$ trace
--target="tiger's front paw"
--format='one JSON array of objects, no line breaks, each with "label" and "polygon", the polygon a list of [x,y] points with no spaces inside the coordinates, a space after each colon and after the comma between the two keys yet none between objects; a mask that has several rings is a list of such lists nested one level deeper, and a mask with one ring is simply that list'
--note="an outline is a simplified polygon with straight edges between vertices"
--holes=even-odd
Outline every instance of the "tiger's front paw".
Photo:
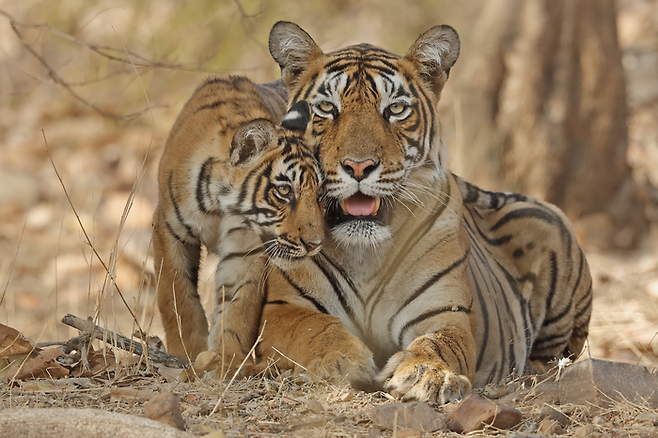
[{"label": "tiger's front paw", "polygon": [[466,376],[457,374],[451,370],[438,358],[408,350],[403,350],[391,357],[378,379],[383,382],[384,388],[396,396],[406,400],[412,399],[420,401],[427,401],[442,404],[459,401],[471,391],[471,382]]}]

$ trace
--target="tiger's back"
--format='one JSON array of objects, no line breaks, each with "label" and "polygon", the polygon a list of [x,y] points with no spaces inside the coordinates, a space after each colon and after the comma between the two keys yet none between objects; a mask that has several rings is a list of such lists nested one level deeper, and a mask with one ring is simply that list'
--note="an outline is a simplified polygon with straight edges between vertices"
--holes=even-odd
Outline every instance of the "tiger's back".
[{"label": "tiger's back", "polygon": [[592,283],[586,259],[576,240],[568,220],[556,206],[520,194],[485,191],[457,177],[464,204],[464,221],[470,240],[469,280],[477,310],[476,342],[478,346],[476,386],[499,382],[506,378],[512,370],[516,374],[546,372],[552,359],[572,356],[581,352],[587,336],[592,307]]}]

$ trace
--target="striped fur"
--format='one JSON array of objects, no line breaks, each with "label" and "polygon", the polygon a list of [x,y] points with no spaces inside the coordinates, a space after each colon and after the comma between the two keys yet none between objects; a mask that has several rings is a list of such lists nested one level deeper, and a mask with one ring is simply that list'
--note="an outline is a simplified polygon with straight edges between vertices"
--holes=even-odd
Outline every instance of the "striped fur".
[{"label": "striped fur", "polygon": [[317,252],[324,236],[323,215],[317,196],[321,176],[315,160],[306,142],[309,108],[305,101],[293,107],[283,120],[283,128],[274,127],[273,122],[280,123],[285,109],[278,84],[257,85],[242,77],[210,78],[198,88],[183,108],[168,137],[159,168],[159,202],[154,215],[153,241],[156,272],[158,276],[158,304],[164,326],[168,351],[173,354],[194,359],[198,353],[208,349],[208,324],[197,289],[202,246],[221,257],[216,273],[217,301],[210,344],[239,361],[255,341],[262,298],[260,283],[267,262],[284,268],[299,259]]},{"label": "striped fur", "polygon": [[265,323],[264,338],[258,349],[259,357],[277,357],[280,368],[301,365],[317,375],[359,381],[376,375],[385,388],[400,397],[444,403],[462,398],[472,387],[502,380],[511,375],[545,369],[551,360],[579,353],[584,345],[591,309],[591,281],[586,262],[566,218],[555,206],[520,195],[483,191],[449,173],[440,136],[437,106],[442,88],[459,53],[459,39],[453,28],[439,25],[420,36],[403,58],[366,43],[324,54],[307,33],[293,23],[278,22],[270,33],[270,51],[280,66],[290,93],[290,105],[305,99],[313,106],[314,151],[326,176],[322,196],[327,205],[326,222],[331,229],[320,253],[285,272],[275,268],[268,272],[266,300],[261,319]]}]

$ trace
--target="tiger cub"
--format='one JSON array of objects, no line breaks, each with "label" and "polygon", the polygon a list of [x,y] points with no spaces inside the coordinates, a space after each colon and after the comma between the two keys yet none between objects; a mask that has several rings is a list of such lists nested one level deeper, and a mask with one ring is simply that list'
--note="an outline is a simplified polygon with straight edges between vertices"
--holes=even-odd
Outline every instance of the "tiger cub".
[{"label": "tiger cub", "polygon": [[261,278],[267,263],[285,267],[293,260],[317,253],[323,240],[323,212],[317,200],[317,191],[322,178],[315,160],[305,143],[306,128],[310,118],[309,105],[305,102],[294,106],[286,115],[280,128],[273,124],[281,119],[281,100],[274,99],[276,84],[257,85],[242,77],[231,77],[227,79],[209,79],[198,88],[184,107],[168,137],[159,168],[159,202],[153,218],[153,240],[155,267],[158,280],[157,300],[165,332],[168,353],[193,360],[197,354],[208,349],[208,324],[197,289],[202,246],[221,257],[216,273],[217,307],[211,345],[235,360],[240,360],[255,341],[262,301]]}]

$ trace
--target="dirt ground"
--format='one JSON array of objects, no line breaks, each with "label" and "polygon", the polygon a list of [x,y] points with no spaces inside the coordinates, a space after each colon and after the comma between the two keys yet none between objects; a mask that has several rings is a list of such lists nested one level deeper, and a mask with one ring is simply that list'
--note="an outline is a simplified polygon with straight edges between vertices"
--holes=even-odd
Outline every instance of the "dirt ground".
[{"label": "dirt ground", "polygon": [[[150,334],[163,335],[154,300],[153,269],[149,258],[151,216],[157,201],[157,164],[167,133],[182,105],[207,72],[248,74],[257,80],[273,80],[278,72],[265,50],[267,30],[277,18],[300,22],[327,49],[364,39],[403,52],[419,32],[443,21],[455,25],[465,43],[461,56],[468,56],[468,34],[480,2],[472,0],[459,10],[442,1],[442,12],[428,12],[427,6],[408,6],[404,13],[409,22],[397,33],[386,32],[386,25],[402,15],[398,5],[382,13],[373,0],[358,7],[342,1],[331,7],[315,1],[288,7],[284,2],[220,2],[215,12],[212,5],[184,6],[173,1],[145,2],[139,8],[128,1],[115,7],[113,2],[0,2],[0,29],[0,322],[22,331],[33,343],[68,339],[78,333],[58,322],[66,314],[97,317],[99,325],[127,335],[139,327]],[[168,382],[156,373],[123,363],[113,373],[74,380],[42,380],[11,385],[0,383],[0,407],[89,407],[141,415],[144,402],[153,391],[169,390],[180,395],[190,431],[198,435],[222,429],[227,436],[376,436],[368,415],[371,407],[391,400],[383,393],[366,394],[341,385],[312,382],[272,370],[267,376],[221,384],[208,379],[191,383]],[[643,364],[655,372],[658,367],[658,222],[632,251],[601,247],[595,240],[583,242],[595,283],[594,312],[585,356]],[[658,5],[655,1],[626,0],[618,2],[619,37],[627,73],[630,112],[628,158],[637,178],[658,186]],[[599,436],[658,436],[658,427],[635,420],[642,413],[653,412],[645,406],[622,405],[598,414],[573,410],[571,435],[579,424],[595,422]],[[215,260],[209,258],[201,271],[203,301],[209,313],[212,309],[211,283]],[[540,406],[528,402],[519,406],[525,413],[524,423],[515,433],[534,431]],[[354,21],[330,27],[317,25],[325,14],[340,14],[352,16]],[[453,138],[451,126],[445,126],[447,143]],[[15,17],[18,34],[11,28],[11,17]],[[127,115],[142,111],[138,117],[107,117]],[[597,235],[585,229],[582,236]],[[459,74],[458,64],[450,76]]]}]

